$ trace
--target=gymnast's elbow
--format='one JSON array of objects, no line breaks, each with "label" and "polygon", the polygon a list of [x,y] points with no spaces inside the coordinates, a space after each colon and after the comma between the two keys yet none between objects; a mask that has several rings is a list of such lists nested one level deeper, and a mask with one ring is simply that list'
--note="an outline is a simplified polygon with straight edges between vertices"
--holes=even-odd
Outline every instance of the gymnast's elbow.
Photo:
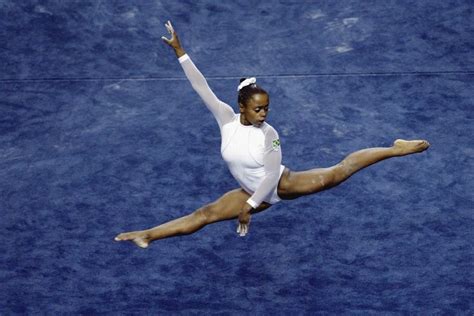
[{"label": "gymnast's elbow", "polygon": [[278,184],[279,176],[279,172],[275,171],[276,172],[267,172],[265,175],[265,182],[271,183],[276,185]]}]

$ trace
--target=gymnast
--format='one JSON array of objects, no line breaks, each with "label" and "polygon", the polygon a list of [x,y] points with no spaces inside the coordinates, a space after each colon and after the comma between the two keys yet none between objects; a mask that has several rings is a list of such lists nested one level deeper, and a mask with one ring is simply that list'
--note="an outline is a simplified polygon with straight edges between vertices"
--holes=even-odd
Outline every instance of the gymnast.
[{"label": "gymnast", "polygon": [[147,248],[152,241],[174,236],[191,234],[211,223],[238,218],[237,234],[244,237],[248,232],[251,215],[265,210],[281,200],[290,200],[331,188],[341,183],[360,170],[384,159],[422,152],[430,146],[426,140],[395,140],[391,147],[362,149],[349,155],[339,163],[327,168],[320,168],[304,171],[293,171],[280,164],[282,156],[278,134],[266,121],[269,110],[269,94],[256,84],[255,78],[242,78],[238,87],[238,96],[239,114],[235,113],[229,105],[218,99],[208,85],[206,80],[183,49],[177,35],[169,20],[165,25],[171,36],[170,40],[163,36],[162,40],[173,49],[190,83],[216,119],[219,126],[222,139],[221,144],[221,153],[231,173],[240,185],[240,187],[225,194],[215,201],[196,210],[190,214],[146,230],[123,233],[115,237],[116,241],[131,241],[141,248]]}]

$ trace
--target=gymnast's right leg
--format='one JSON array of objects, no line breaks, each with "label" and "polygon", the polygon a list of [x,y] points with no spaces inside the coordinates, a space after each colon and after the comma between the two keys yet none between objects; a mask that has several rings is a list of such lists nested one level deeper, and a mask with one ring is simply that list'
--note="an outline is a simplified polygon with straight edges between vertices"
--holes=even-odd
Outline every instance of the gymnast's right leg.
[{"label": "gymnast's right leg", "polygon": [[[131,241],[141,248],[147,248],[150,242],[159,239],[182,235],[192,234],[208,224],[220,221],[233,219],[237,218],[242,207],[246,202],[250,196],[248,193],[241,189],[235,189],[225,194],[220,198],[214,202],[198,209],[190,214],[173,220],[155,227],[146,230],[123,233],[115,237],[115,241]],[[264,203],[255,211],[259,212],[271,206],[270,204]]]},{"label": "gymnast's right leg", "polygon": [[386,159],[394,157],[398,157],[421,152],[427,149],[430,145],[426,140],[415,140],[409,141],[397,139],[391,147],[368,148],[357,151],[349,155],[338,164],[328,168],[319,168],[298,172],[284,171],[278,187],[278,195],[283,199],[294,199],[302,196],[316,193],[333,187],[345,181],[355,173],[373,164]]}]

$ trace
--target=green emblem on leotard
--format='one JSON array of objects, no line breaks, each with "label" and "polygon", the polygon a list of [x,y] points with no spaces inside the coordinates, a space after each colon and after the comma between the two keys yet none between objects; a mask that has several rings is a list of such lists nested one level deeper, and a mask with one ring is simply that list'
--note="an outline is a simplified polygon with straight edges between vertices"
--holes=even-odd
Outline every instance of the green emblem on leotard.
[{"label": "green emblem on leotard", "polygon": [[273,139],[272,146],[273,150],[278,151],[280,146],[280,140],[278,139],[274,140]]}]

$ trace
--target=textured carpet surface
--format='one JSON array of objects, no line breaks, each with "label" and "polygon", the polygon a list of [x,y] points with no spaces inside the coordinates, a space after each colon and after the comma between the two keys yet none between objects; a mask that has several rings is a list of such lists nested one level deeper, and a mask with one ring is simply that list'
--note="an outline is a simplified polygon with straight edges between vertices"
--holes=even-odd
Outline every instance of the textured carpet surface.
[{"label": "textured carpet surface", "polygon": [[[301,1],[102,1],[82,0],[18,1],[0,0],[0,315],[35,314],[151,314],[242,314],[471,315],[474,311],[473,241],[474,73],[474,5],[472,1]],[[237,187],[219,154],[220,138],[217,125],[187,81],[173,52],[159,38],[167,33],[163,23],[171,19],[183,45],[219,97],[236,108],[238,78],[253,75],[270,94],[271,110],[269,121],[279,132],[282,141],[283,163],[293,170],[332,166],[353,151],[369,147],[390,146],[395,138],[426,138],[433,146],[425,153],[383,161],[364,170],[334,189],[292,201],[284,201],[253,217],[248,237],[238,238],[235,220],[213,224],[192,235],[157,241],[144,251],[128,243],[115,243],[112,238],[120,232],[148,228],[186,214]]]}]

